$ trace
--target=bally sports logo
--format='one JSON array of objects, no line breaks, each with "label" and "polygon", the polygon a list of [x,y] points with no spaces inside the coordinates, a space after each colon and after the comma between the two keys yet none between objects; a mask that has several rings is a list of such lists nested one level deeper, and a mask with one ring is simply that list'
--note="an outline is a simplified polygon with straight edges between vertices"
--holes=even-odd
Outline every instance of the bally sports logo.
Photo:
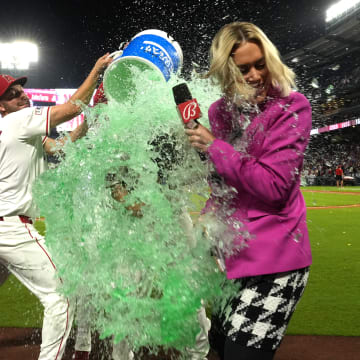
[{"label": "bally sports logo", "polygon": [[183,122],[185,124],[191,121],[191,120],[195,120],[201,117],[201,113],[200,108],[195,98],[192,99],[186,102],[182,103],[178,105],[178,109],[182,118]]}]

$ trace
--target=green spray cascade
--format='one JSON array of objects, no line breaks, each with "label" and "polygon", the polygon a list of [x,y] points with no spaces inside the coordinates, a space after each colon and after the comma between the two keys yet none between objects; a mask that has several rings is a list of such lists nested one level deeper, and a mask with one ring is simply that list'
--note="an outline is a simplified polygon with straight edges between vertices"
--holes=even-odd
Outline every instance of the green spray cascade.
[{"label": "green spray cascade", "polygon": [[[194,344],[195,337],[199,330],[197,314],[202,299],[209,304],[220,294],[225,275],[219,272],[210,253],[211,243],[204,238],[201,229],[190,233],[185,214],[198,210],[198,200],[208,196],[207,166],[189,145],[174,104],[172,87],[183,79],[174,77],[168,82],[153,82],[151,72],[134,69],[132,81],[137,86],[135,95],[129,100],[100,105],[86,109],[86,117],[90,127],[87,136],[74,143],[68,142],[64,148],[65,156],[57,168],[45,172],[34,186],[34,198],[46,222],[46,241],[63,281],[62,292],[73,297],[86,296],[89,311],[94,317],[94,327],[100,331],[103,337],[114,335],[116,342],[126,337],[131,346],[136,349],[142,346],[153,348],[159,346],[176,348],[181,351]],[[209,105],[219,97],[217,90],[204,80],[195,80],[188,84],[200,104],[204,115],[200,123],[209,126],[206,114]],[[126,188],[127,194],[120,203],[113,198],[112,191],[114,183]],[[140,203],[140,211],[136,217],[130,207]]]}]

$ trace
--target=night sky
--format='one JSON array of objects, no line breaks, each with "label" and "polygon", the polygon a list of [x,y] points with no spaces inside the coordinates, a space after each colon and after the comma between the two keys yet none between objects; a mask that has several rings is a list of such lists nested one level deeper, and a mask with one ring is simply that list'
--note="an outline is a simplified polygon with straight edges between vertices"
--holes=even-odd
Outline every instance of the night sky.
[{"label": "night sky", "polygon": [[128,40],[138,32],[148,29],[159,29],[167,32],[179,42],[184,54],[184,73],[188,72],[194,62],[206,69],[208,62],[208,52],[213,36],[224,24],[234,21],[250,21],[261,27],[283,54],[298,48],[323,35],[325,31],[325,10],[337,0],[300,0],[278,1],[264,0],[260,1],[240,0],[190,0],[186,1],[138,0],[132,2],[124,1],[100,1],[96,3],[77,0],[67,1],[46,1],[15,1],[2,6],[0,13],[0,42],[11,42],[18,38],[35,42],[39,47],[39,63],[33,64],[27,72],[16,73],[8,71],[14,76],[27,75],[29,80],[26,86],[34,88],[77,88],[90,70],[96,59],[108,51],[112,52],[116,50],[121,42]]}]

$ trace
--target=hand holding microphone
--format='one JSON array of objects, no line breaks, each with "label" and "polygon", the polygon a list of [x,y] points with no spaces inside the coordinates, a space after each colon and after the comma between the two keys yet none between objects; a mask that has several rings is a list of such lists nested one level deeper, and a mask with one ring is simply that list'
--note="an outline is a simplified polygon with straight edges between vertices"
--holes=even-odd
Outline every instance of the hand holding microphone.
[{"label": "hand holding microphone", "polygon": [[196,99],[192,97],[190,91],[185,83],[174,86],[173,89],[173,93],[175,101],[178,111],[186,129],[185,132],[188,136],[190,142],[193,147],[197,150],[203,152],[207,152],[208,147],[215,139],[211,132],[205,127],[199,124],[198,120],[202,115],[198,104]]},{"label": "hand holding microphone", "polygon": [[215,138],[211,132],[205,127],[199,124],[196,128],[192,129],[186,129],[185,132],[188,136],[188,138],[192,146],[196,149],[201,151],[202,152],[207,152],[208,147],[210,146],[215,139]]}]

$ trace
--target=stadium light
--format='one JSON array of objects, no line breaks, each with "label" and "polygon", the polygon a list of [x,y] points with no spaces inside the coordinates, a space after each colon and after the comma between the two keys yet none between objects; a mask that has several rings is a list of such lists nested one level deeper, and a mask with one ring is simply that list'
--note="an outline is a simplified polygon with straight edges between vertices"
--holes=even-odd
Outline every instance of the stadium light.
[{"label": "stadium light", "polygon": [[38,62],[38,47],[34,43],[23,41],[16,41],[12,43],[0,43],[0,61],[2,69],[12,69],[25,70],[29,68],[30,62]]},{"label": "stadium light", "polygon": [[326,13],[326,22],[329,22],[345,13],[346,12],[360,3],[360,0],[342,0],[329,7]]}]

